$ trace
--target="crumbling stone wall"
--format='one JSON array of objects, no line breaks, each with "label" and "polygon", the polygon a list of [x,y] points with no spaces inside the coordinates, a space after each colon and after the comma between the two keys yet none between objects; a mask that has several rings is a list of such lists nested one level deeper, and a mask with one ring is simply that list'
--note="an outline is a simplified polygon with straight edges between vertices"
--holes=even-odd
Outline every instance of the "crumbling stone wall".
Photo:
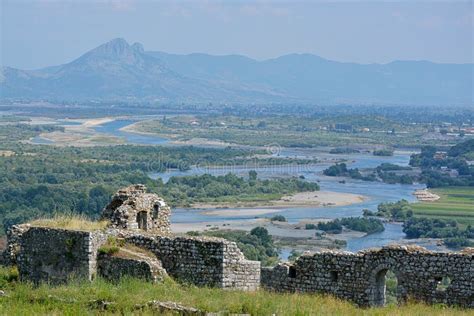
[{"label": "crumbling stone wall", "polygon": [[155,194],[146,193],[147,189],[144,185],[137,184],[127,187],[116,192],[111,201],[104,209],[102,215],[102,219],[109,221],[112,228],[136,230],[139,229],[159,234],[170,234],[170,215],[171,211],[169,206],[164,202],[164,200]]},{"label": "crumbling stone wall", "polygon": [[162,263],[163,267],[170,276],[180,281],[202,286],[211,286],[247,290],[254,290],[259,287],[260,279],[260,262],[246,260],[238,247],[233,243],[220,238],[200,237],[182,237],[148,236],[141,234],[131,234],[125,237],[127,242],[152,251]]},{"label": "crumbling stone wall", "polygon": [[97,264],[97,274],[105,279],[116,282],[125,276],[133,277],[153,282],[162,281],[167,272],[163,269],[159,260],[151,258],[125,258],[103,254],[99,254]]},{"label": "crumbling stone wall", "polygon": [[260,284],[260,262],[256,261],[246,260],[243,254],[235,243],[226,241],[223,246],[224,248],[223,265],[222,288],[234,288],[249,291],[253,291],[258,289]]},{"label": "crumbling stone wall", "polygon": [[6,232],[7,239],[7,243],[6,248],[2,254],[2,265],[17,265],[17,257],[20,250],[20,243],[22,235],[30,228],[30,224],[21,224],[19,225],[14,225],[8,228]]},{"label": "crumbling stone wall", "polygon": [[[398,301],[404,301],[409,297],[429,303],[443,303],[470,307],[474,307],[474,268],[473,261],[474,251],[467,251],[463,253],[434,253],[420,247],[390,246],[377,250],[369,250],[356,253],[327,251],[309,255],[303,255],[293,264],[280,264],[273,268],[262,268],[261,281],[262,287],[276,291],[329,293],[341,298],[350,300],[362,306],[379,306],[385,304],[385,276],[388,270],[392,271],[396,276],[398,281],[397,292]],[[448,278],[452,282],[444,289],[437,286],[444,279]]]},{"label": "crumbling stone wall", "polygon": [[31,281],[35,283],[44,282],[49,282],[55,284],[67,282],[70,278],[84,278],[89,280],[93,279],[96,273],[96,261],[98,248],[106,242],[106,235],[100,232],[93,232],[66,230],[54,228],[32,227],[22,234],[20,242],[20,248],[17,258],[17,263],[21,280]]}]

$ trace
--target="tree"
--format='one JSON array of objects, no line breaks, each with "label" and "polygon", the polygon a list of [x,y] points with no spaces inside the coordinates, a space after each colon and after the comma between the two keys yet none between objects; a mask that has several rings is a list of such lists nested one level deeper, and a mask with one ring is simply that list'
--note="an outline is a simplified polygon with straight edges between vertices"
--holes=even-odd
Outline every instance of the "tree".
[{"label": "tree", "polygon": [[251,170],[250,172],[249,170],[249,180],[252,181],[256,181],[257,179],[257,172],[255,170]]},{"label": "tree", "polygon": [[255,227],[250,231],[250,235],[256,236],[257,237],[261,240],[263,244],[268,244],[272,242],[272,239],[270,235],[269,234],[267,229],[263,227]]}]

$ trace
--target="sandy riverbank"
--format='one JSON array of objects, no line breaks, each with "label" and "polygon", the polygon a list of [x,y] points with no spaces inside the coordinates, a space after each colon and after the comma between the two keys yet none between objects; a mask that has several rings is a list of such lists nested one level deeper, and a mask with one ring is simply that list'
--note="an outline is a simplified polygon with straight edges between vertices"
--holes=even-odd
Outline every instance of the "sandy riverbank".
[{"label": "sandy riverbank", "polygon": [[[307,223],[316,224],[319,222],[324,222],[330,219],[304,219],[297,223],[279,222],[272,221],[267,218],[255,218],[257,219],[239,220],[205,221],[206,222],[186,223],[172,223],[171,226],[173,232],[180,234],[192,231],[210,231],[219,229],[230,230],[238,230],[249,231],[256,227],[265,227],[272,236],[280,237],[299,238],[313,238],[316,230],[308,230],[304,228]],[[344,230],[341,234],[333,235],[340,239],[347,239],[357,237],[361,237],[365,235],[364,233],[354,231]],[[330,233],[328,236],[332,236]]]},{"label": "sandy riverbank", "polygon": [[92,127],[103,124],[111,122],[119,118],[109,117],[102,117],[104,118],[100,118],[88,119],[86,120],[80,125],[77,126],[88,127]]},{"label": "sandy riverbank", "polygon": [[201,209],[216,209],[204,212],[207,215],[247,215],[259,215],[278,212],[280,208],[295,207],[306,207],[304,206],[319,207],[344,206],[362,202],[368,199],[366,197],[361,195],[328,191],[315,191],[313,192],[302,192],[287,196],[283,196],[281,199],[272,201],[256,202],[219,203],[199,203],[193,204],[193,208]]},{"label": "sandy riverbank", "polygon": [[123,127],[119,130],[127,132],[144,135],[151,136],[161,137],[170,139],[169,145],[192,146],[215,147],[222,147],[233,146],[246,147],[242,145],[216,140],[212,140],[204,138],[193,138],[185,140],[180,140],[176,138],[180,135],[160,134],[142,131],[140,129],[140,123],[143,123],[143,121],[139,121]]},{"label": "sandy riverbank", "polygon": [[41,133],[39,136],[50,141],[57,146],[76,146],[83,147],[99,145],[115,145],[124,143],[123,139],[102,133],[97,133],[93,128],[99,125],[114,121],[119,118],[109,117],[104,117],[101,118],[70,120],[72,121],[82,123],[77,125],[68,125],[64,126],[64,132],[56,131],[48,133]]}]

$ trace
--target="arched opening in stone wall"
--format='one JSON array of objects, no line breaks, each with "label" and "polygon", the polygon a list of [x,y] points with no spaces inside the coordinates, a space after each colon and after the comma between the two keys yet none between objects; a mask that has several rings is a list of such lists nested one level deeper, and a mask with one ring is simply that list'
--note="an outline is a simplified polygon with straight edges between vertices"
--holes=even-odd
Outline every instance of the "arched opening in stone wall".
[{"label": "arched opening in stone wall", "polygon": [[142,211],[137,213],[137,218],[138,228],[143,230],[147,230],[147,213],[146,211]]},{"label": "arched opening in stone wall", "polygon": [[387,269],[382,269],[376,274],[375,278],[375,282],[373,302],[374,306],[383,306],[387,304],[397,304],[397,294],[398,280],[395,274],[391,270]]}]

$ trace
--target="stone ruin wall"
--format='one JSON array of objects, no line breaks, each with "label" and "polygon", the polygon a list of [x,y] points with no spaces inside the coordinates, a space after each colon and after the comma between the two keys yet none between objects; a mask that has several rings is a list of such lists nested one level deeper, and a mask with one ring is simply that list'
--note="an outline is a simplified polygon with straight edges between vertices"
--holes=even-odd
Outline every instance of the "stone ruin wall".
[{"label": "stone ruin wall", "polygon": [[[14,260],[18,266],[21,279],[36,282],[64,283],[75,277],[85,278],[91,281],[96,274],[112,280],[116,279],[121,275],[139,276],[148,279],[156,279],[166,274],[180,281],[202,286],[210,286],[246,290],[257,290],[260,284],[260,262],[247,260],[235,243],[220,238],[198,237],[194,238],[161,236],[112,229],[105,232],[96,231],[90,232],[38,227],[29,227],[14,239],[19,241],[17,252],[8,253]],[[155,253],[156,258],[137,258],[131,259],[117,258],[98,254],[98,250],[107,240],[111,236],[116,236],[124,238],[126,242]],[[139,268],[139,272],[133,272],[134,267]]]},{"label": "stone ruin wall", "polygon": [[151,258],[125,258],[104,254],[99,254],[97,261],[97,275],[109,281],[118,282],[123,276],[131,277],[153,282],[157,282],[162,281],[167,274],[165,270],[163,269],[159,260]]},{"label": "stone ruin wall", "polygon": [[94,232],[76,231],[52,228],[32,227],[22,233],[20,243],[20,248],[16,255],[16,260],[21,280],[30,281],[35,283],[44,282],[48,282],[53,284],[64,283],[73,278],[84,278],[88,280],[92,280],[96,274],[97,258],[98,248],[105,243],[107,238],[105,234],[98,232]]},{"label": "stone ruin wall", "polygon": [[[157,236],[128,231],[112,230],[105,232],[88,232],[23,226],[13,230],[19,234],[13,239],[12,248],[19,249],[16,255],[7,251],[7,257],[12,257],[18,266],[21,279],[36,282],[64,283],[73,277],[82,277],[92,280],[96,273],[110,279],[116,278],[120,275],[128,275],[132,266],[140,268],[137,276],[149,279],[164,274],[155,267],[161,267],[172,277],[180,281],[197,285],[246,290],[256,290],[259,286],[272,291],[326,293],[350,300],[361,306],[374,306],[383,305],[385,296],[384,277],[387,270],[394,272],[398,280],[397,296],[400,302],[410,298],[427,302],[474,307],[474,253],[473,249],[460,253],[442,253],[432,252],[420,247],[391,246],[376,250],[369,250],[357,253],[327,251],[301,257],[293,264],[280,264],[272,268],[260,268],[260,262],[246,260],[236,244],[219,238]],[[155,265],[139,260],[104,258],[97,254],[99,247],[106,242],[108,235],[124,238],[127,242],[151,251],[157,256]],[[437,290],[437,284],[444,277],[449,277],[452,283],[443,291]]]},{"label": "stone ruin wall", "polygon": [[[397,298],[399,302],[411,298],[429,303],[442,303],[474,308],[474,266],[473,262],[474,252],[458,253],[434,253],[420,247],[389,246],[378,250],[369,250],[357,253],[327,251],[310,255],[303,255],[293,264],[281,264],[271,268],[263,268],[261,278],[263,288],[276,291],[329,293],[341,298],[350,300],[361,306],[379,306],[385,304],[385,274],[388,269],[396,275],[398,281],[397,292]],[[451,284],[444,290],[437,289],[437,285],[445,277],[449,277]]]},{"label": "stone ruin wall", "polygon": [[242,253],[235,243],[220,238],[180,237],[152,236],[147,236],[140,234],[132,234],[125,238],[127,242],[146,249],[154,253],[160,260],[163,267],[171,277],[181,281],[201,286],[213,286],[223,288],[229,288],[245,290],[254,290],[258,289],[260,282],[260,262],[247,260],[244,257]]},{"label": "stone ruin wall", "polygon": [[10,227],[6,230],[7,241],[6,248],[3,252],[1,256],[1,263],[8,266],[17,264],[17,256],[20,250],[20,244],[23,233],[25,233],[30,228],[30,224],[22,224],[18,225],[14,225]]},{"label": "stone ruin wall", "polygon": [[162,198],[155,194],[150,193],[146,193],[147,189],[144,185],[132,185],[116,192],[112,198],[111,202],[104,208],[101,218],[110,222],[110,226],[118,229],[141,230],[151,232],[162,235],[168,235],[171,233],[170,224],[170,219],[171,209]]}]

